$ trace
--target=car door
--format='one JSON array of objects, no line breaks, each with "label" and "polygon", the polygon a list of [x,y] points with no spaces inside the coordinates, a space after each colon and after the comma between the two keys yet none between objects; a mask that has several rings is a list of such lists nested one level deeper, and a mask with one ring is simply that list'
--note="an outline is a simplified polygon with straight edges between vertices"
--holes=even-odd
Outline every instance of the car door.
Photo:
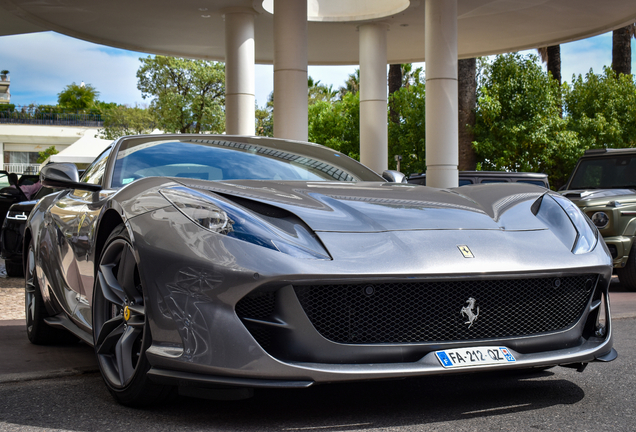
[{"label": "car door", "polygon": [[[57,238],[55,242],[55,250],[52,255],[59,258],[58,268],[62,271],[61,279],[60,294],[65,299],[67,312],[73,317],[77,324],[89,331],[91,326],[90,311],[90,300],[92,296],[92,286],[94,280],[92,258],[92,250],[96,233],[96,221],[105,201],[101,199],[99,192],[92,192],[78,188],[64,192],[53,204],[50,211]],[[101,184],[107,163],[109,152],[105,152],[87,169],[82,178],[82,182],[94,184]]]}]

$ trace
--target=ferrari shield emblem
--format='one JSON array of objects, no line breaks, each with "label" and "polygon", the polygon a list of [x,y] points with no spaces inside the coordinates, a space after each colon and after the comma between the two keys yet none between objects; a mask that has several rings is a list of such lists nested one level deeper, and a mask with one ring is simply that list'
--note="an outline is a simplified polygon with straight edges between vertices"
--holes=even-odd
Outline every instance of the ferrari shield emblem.
[{"label": "ferrari shield emblem", "polygon": [[474,258],[474,256],[470,249],[465,245],[458,245],[457,247],[465,258]]}]

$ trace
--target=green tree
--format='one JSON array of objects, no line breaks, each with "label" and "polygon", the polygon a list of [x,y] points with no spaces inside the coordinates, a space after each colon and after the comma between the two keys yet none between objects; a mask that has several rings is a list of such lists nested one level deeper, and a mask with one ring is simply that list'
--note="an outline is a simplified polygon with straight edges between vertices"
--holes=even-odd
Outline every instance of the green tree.
[{"label": "green tree", "polygon": [[535,55],[523,56],[517,53],[498,55],[492,63],[482,62],[483,69],[478,94],[474,145],[478,160],[483,170],[494,170],[544,172],[549,175],[551,184],[558,187],[565,182],[580,152],[580,145],[576,133],[567,129],[567,120],[559,117],[561,94],[562,88],[543,71]]},{"label": "green tree", "polygon": [[58,105],[63,108],[78,112],[87,110],[93,108],[100,93],[91,85],[82,83],[79,85],[74,82],[71,84],[66,86],[63,91],[58,94]]},{"label": "green tree", "polygon": [[605,67],[603,74],[594,74],[592,70],[583,77],[580,75],[573,80],[571,86],[567,87],[564,99],[569,123],[568,128],[578,134],[582,150],[594,148],[623,148],[636,146],[636,86],[632,75],[621,74],[617,77],[615,72],[610,67]]},{"label": "green tree", "polygon": [[271,92],[268,98],[266,105],[262,108],[257,106],[255,110],[255,116],[256,126],[255,124],[256,135],[261,136],[273,137],[273,121],[274,111],[273,92]]},{"label": "green tree", "polygon": [[42,163],[51,156],[59,153],[59,151],[54,147],[56,146],[51,146],[49,147],[43,151],[38,153],[37,163]]},{"label": "green tree", "polygon": [[327,146],[343,153],[359,161],[360,153],[359,122],[359,94],[350,92],[345,94],[340,101],[332,102],[325,100],[319,100],[309,106],[309,120],[308,129],[309,141],[315,142]]},{"label": "green tree", "polygon": [[[403,158],[401,164],[401,171],[407,174],[425,171],[425,83],[421,76],[395,92],[389,98],[389,102],[396,115],[388,124],[389,156],[388,166],[393,169],[397,166],[393,156],[400,154]],[[389,109],[389,116],[393,117],[393,113]]]},{"label": "green tree", "polygon": [[120,105],[105,110],[103,114],[104,118],[104,127],[98,131],[100,138],[112,140],[116,139],[122,136],[130,135],[145,134],[152,132],[157,126],[157,122],[150,110],[138,106],[130,107]]},{"label": "green tree", "polygon": [[159,128],[167,132],[196,133],[207,131],[217,133],[223,132],[225,127],[224,105],[225,101],[225,87],[224,64],[216,62],[160,56],[141,58],[142,65],[137,72],[138,86],[143,98],[152,98],[151,108],[157,120]]}]

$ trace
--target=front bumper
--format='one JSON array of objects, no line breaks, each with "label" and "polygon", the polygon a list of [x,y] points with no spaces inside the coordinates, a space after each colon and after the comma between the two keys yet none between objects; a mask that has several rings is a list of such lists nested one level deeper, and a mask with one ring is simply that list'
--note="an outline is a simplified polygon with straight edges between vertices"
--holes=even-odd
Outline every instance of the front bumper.
[{"label": "front bumper", "polygon": [[610,252],[612,256],[613,264],[614,268],[622,268],[626,265],[629,255],[634,239],[634,237],[630,236],[614,236],[610,237],[604,237],[604,240],[607,245]]},{"label": "front bumper", "polygon": [[[616,359],[618,355],[614,348],[606,348],[611,345],[611,340],[603,346],[582,347],[576,350],[565,349],[543,354],[520,354],[511,350],[517,361],[513,364],[506,364],[491,366],[480,366],[450,369],[443,368],[433,353],[428,354],[418,362],[405,364],[334,365],[316,364],[307,363],[289,364],[289,367],[295,369],[296,373],[315,378],[264,379],[256,377],[217,376],[180,370],[173,370],[154,367],[147,373],[154,382],[169,385],[207,387],[230,386],[256,388],[306,388],[321,382],[339,382],[380,379],[399,379],[407,377],[417,377],[434,375],[505,370],[537,368],[558,365],[568,366],[572,365],[579,366],[593,361],[606,362]],[[605,354],[598,354],[604,349],[609,349]]]},{"label": "front bumper", "polygon": [[[304,387],[317,383],[396,378],[483,371],[528,368],[559,365],[583,364],[594,361],[611,361],[617,356],[612,347],[612,327],[610,322],[606,280],[596,288],[602,293],[599,300],[591,299],[581,320],[573,327],[564,331],[521,338],[457,341],[444,343],[357,345],[335,344],[322,338],[316,331],[309,328],[297,329],[295,323],[281,322],[281,326],[288,326],[283,331],[298,335],[298,331],[303,331],[302,341],[294,341],[290,335],[290,347],[282,352],[264,349],[238,318],[233,310],[209,310],[210,314],[204,312],[203,305],[198,306],[202,316],[216,315],[209,320],[218,326],[220,334],[205,334],[191,322],[182,319],[181,334],[189,337],[181,348],[171,344],[155,343],[147,352],[152,368],[150,375],[159,381],[193,385],[229,385],[253,387]],[[433,351],[473,346],[506,346],[516,358],[515,363],[446,369],[439,362]],[[321,354],[333,352],[336,357],[323,362],[293,361],[293,357],[301,358],[313,349]],[[596,331],[596,324],[599,314],[606,321],[605,334],[599,335]],[[338,355],[342,359],[351,359],[356,363],[337,363]],[[224,334],[231,334],[231,340],[218,340]],[[186,312],[186,316],[196,321],[195,315]],[[307,341],[311,338],[321,340],[318,344]],[[413,360],[413,353],[426,353]],[[384,358],[386,362],[372,361]],[[405,360],[396,361],[401,355]]]},{"label": "front bumper", "polygon": [[[320,239],[333,256],[332,260],[299,259],[255,245],[207,232],[182,222],[180,213],[166,208],[130,220],[134,244],[139,256],[141,278],[146,290],[146,307],[153,343],[147,352],[152,378],[164,382],[201,385],[237,385],[253,387],[305,387],[314,383],[394,378],[464,372],[574,364],[613,359],[612,330],[609,314],[608,289],[611,276],[610,260],[601,242],[591,253],[576,256],[561,248],[549,231],[517,232],[481,231],[431,231],[368,233],[319,233]],[[405,281],[504,279],[550,276],[557,277],[598,274],[598,280],[577,321],[567,328],[527,336],[408,343],[346,344],[326,340],[312,325],[293,292],[293,286],[311,283],[357,283],[382,280]],[[277,328],[278,338],[289,342],[283,351],[265,349],[236,312],[236,305],[252,292],[269,289],[288,292],[275,301],[284,303],[265,325]],[[518,361],[513,364],[444,369],[435,356],[434,351],[472,346],[500,346],[509,348]],[[476,258],[465,259],[456,246],[469,244]],[[595,326],[600,316],[605,322],[605,333],[598,335]],[[158,225],[157,220],[166,220],[166,226]]]}]

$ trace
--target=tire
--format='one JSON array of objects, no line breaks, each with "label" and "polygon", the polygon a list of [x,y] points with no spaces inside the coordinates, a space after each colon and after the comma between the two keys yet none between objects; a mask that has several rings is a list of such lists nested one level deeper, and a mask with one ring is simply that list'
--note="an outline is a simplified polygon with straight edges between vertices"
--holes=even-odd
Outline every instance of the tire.
[{"label": "tire", "polygon": [[21,263],[14,263],[9,261],[5,261],[5,265],[7,276],[12,277],[23,277],[24,275],[24,271]]},{"label": "tire", "polygon": [[77,342],[77,338],[67,331],[48,326],[44,321],[46,317],[50,316],[46,309],[37,277],[35,266],[35,252],[31,243],[27,252],[27,258],[25,284],[25,306],[26,318],[27,336],[31,343],[38,345],[50,345]]},{"label": "tire", "polygon": [[140,407],[158,403],[165,399],[171,392],[171,387],[151,383],[147,375],[150,365],[146,356],[146,351],[152,342],[145,310],[143,290],[140,281],[137,263],[130,238],[124,225],[118,225],[109,236],[99,259],[93,294],[93,332],[96,354],[100,371],[107,387],[115,399],[123,405]]},{"label": "tire", "polygon": [[635,241],[631,248],[628,259],[626,263],[625,267],[616,269],[616,273],[620,281],[621,285],[629,291],[636,292],[636,243]]}]

